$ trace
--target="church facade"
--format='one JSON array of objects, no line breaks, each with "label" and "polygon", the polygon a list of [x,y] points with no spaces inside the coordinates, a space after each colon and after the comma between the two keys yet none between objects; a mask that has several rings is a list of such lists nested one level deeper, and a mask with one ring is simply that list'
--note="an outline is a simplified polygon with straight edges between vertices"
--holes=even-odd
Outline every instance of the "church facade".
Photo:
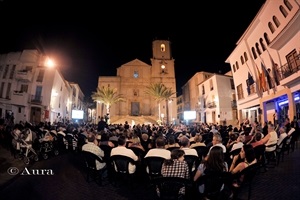
[{"label": "church facade", "polygon": [[[160,119],[166,123],[166,117],[167,110],[166,106],[168,106],[169,112],[169,120],[175,121],[177,116],[176,93],[176,83],[174,61],[171,54],[171,43],[167,40],[154,40],[152,43],[152,56],[150,65],[138,59],[135,59],[118,67],[116,76],[99,76],[98,83],[98,88],[106,87],[110,87],[117,90],[117,93],[122,95],[126,100],[126,101],[113,104],[110,109],[110,122],[113,123],[121,119],[131,116],[135,117],[138,116],[149,117],[156,121]],[[146,89],[153,83],[163,83],[168,88],[172,88],[172,91],[175,92],[174,96],[172,97],[173,101],[167,102],[163,101],[159,103],[152,97],[145,93]],[[104,105],[97,103],[97,110],[98,116],[102,116],[106,114],[106,109]],[[159,112],[159,105],[160,107],[160,115]]]}]

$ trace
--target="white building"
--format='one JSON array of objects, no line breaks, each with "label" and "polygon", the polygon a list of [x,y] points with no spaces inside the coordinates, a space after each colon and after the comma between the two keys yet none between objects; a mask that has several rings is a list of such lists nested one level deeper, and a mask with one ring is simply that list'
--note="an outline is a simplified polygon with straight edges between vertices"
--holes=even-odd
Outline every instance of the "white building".
[{"label": "white building", "polygon": [[190,122],[202,122],[210,124],[225,124],[223,123],[229,124],[236,123],[237,119],[236,101],[236,97],[234,87],[233,77],[231,72],[224,74],[218,74],[201,71],[196,73],[182,88],[182,95],[176,100],[179,101],[180,99],[181,104],[177,103],[178,106],[179,120],[183,122],[184,118],[183,115],[184,111],[196,111],[196,119]]},{"label": "white building", "polygon": [[300,13],[299,0],[266,0],[251,23],[236,44],[236,48],[232,52],[225,62],[230,63],[236,88],[237,97],[238,115],[240,120],[247,118],[252,122],[257,119],[260,122],[273,121],[273,115],[276,115],[281,123],[287,115],[291,120],[295,116],[300,117],[300,70],[300,31]]},{"label": "white building", "polygon": [[[15,123],[22,121],[27,121],[35,124],[46,121],[51,122],[69,120],[71,119],[71,108],[80,108],[81,103],[78,103],[82,99],[78,97],[83,95],[82,94],[78,86],[74,87],[73,84],[69,84],[55,67],[51,67],[47,64],[48,58],[36,50],[25,50],[21,52],[12,52],[0,55],[0,75],[1,79],[0,84],[0,117],[9,119],[13,114]],[[76,102],[75,106],[70,102]]]},{"label": "white building", "polygon": [[210,77],[202,82],[203,83],[198,84],[198,89],[199,93],[198,98],[198,104],[196,108],[200,122],[204,122],[210,124],[219,124],[223,125],[234,124],[236,123],[237,116],[236,103],[236,94],[235,94],[233,78],[230,72],[225,74],[214,74]]}]

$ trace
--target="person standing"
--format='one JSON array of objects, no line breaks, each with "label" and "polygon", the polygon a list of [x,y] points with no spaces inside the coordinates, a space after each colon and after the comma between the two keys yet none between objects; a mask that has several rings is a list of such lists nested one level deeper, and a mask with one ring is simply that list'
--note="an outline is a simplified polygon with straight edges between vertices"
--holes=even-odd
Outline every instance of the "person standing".
[{"label": "person standing", "polygon": [[97,131],[100,132],[104,130],[104,129],[108,127],[107,123],[106,122],[105,120],[104,122],[104,117],[101,117],[99,122],[98,123]]},{"label": "person standing", "polygon": [[277,110],[275,110],[275,113],[273,115],[273,121],[275,128],[278,124],[278,117]]}]

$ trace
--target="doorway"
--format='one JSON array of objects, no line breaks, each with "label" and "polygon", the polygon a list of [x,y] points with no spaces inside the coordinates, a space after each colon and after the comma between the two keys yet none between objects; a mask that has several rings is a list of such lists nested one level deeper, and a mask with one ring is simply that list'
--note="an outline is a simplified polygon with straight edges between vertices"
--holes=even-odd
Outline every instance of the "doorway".
[{"label": "doorway", "polygon": [[41,121],[41,108],[37,107],[32,107],[31,109],[30,118],[30,122],[32,122],[34,124],[39,124]]},{"label": "doorway", "polygon": [[138,102],[131,102],[131,115],[134,116],[139,116],[140,112],[140,103]]}]

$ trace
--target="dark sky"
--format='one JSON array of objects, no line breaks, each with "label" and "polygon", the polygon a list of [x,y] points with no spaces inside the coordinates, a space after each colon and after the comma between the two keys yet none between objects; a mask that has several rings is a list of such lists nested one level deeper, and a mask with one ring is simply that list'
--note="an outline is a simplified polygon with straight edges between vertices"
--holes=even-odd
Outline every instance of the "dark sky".
[{"label": "dark sky", "polygon": [[266,0],[230,0],[208,1],[131,1],[102,1],[71,1],[67,4],[62,1],[0,0],[0,54],[27,49],[38,49],[54,58],[66,80],[78,83],[86,96],[90,96],[92,92],[96,90],[99,76],[114,76],[118,67],[137,58],[150,65],[150,59],[152,55],[152,40],[157,39],[167,39],[171,41],[172,55],[175,60],[175,70],[178,93],[181,93],[180,89],[197,71],[220,72],[224,73],[230,70],[230,66],[225,61],[235,47],[236,43],[249,25],[263,4]]}]

